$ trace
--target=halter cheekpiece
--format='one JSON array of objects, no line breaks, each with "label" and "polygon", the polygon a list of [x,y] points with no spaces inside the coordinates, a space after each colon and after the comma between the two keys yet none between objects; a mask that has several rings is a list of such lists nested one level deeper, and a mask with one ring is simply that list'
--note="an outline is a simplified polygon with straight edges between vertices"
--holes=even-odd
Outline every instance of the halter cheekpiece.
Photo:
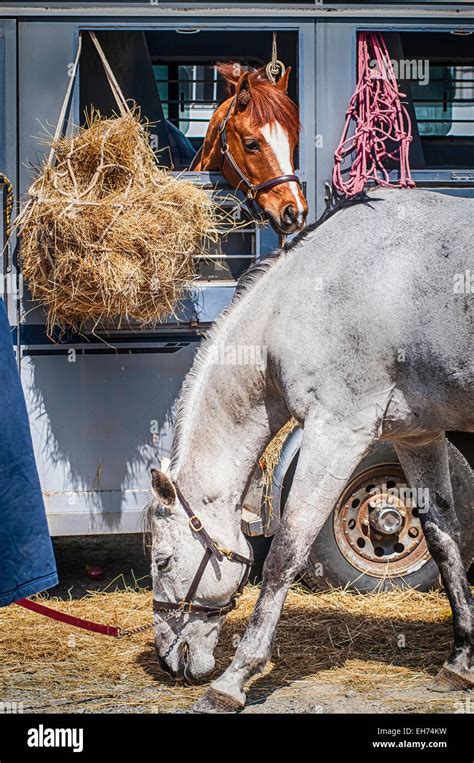
[{"label": "halter cheekpiece", "polygon": [[[177,485],[173,483],[176,495],[189,518],[189,526],[205,546],[204,554],[186,595],[180,602],[162,602],[153,598],[153,608],[155,612],[178,611],[185,613],[203,613],[210,617],[224,615],[236,608],[238,601],[249,578],[250,571],[254,558],[248,558],[221,546],[209,535],[200,519],[193,511]],[[220,564],[225,557],[230,561],[235,561],[245,566],[244,573],[236,590],[232,595],[227,603],[221,606],[198,604],[194,603],[196,592],[208,564],[213,556]]]}]

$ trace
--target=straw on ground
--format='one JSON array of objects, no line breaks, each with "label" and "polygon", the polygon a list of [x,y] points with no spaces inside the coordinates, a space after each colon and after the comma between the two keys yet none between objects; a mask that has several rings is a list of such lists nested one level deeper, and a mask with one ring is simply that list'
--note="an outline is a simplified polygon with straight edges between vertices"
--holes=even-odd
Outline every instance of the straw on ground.
[{"label": "straw on ground", "polygon": [[[253,701],[278,687],[285,687],[285,695],[298,696],[299,684],[311,681],[339,687],[341,692],[354,690],[366,696],[384,697],[390,687],[419,688],[425,698],[425,686],[441,666],[451,641],[451,615],[448,601],[442,592],[420,593],[411,589],[360,596],[337,590],[315,594],[296,587],[291,590],[279,624],[271,661],[263,677],[255,680],[249,692]],[[12,605],[0,611],[0,694],[4,699],[21,696],[26,709],[71,710],[102,711],[126,704],[131,710],[161,712],[189,709],[204,688],[177,685],[159,669],[155,653],[152,630],[135,637],[118,640],[88,634]],[[145,590],[94,593],[76,601],[49,601],[54,606],[82,617],[125,627],[132,627],[151,620],[151,593]],[[228,617],[217,650],[216,673],[221,672],[230,661],[253,608],[258,591],[256,587],[248,587],[239,608]],[[429,695],[430,707],[447,708],[451,700],[443,695]]]}]

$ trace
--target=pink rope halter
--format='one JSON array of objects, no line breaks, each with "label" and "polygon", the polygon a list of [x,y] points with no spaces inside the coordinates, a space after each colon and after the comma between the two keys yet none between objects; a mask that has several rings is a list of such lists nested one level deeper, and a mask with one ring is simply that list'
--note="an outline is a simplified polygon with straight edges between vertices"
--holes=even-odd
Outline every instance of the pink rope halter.
[{"label": "pink rope halter", "polygon": [[[384,186],[403,187],[413,187],[415,184],[411,176],[409,162],[409,147],[412,140],[410,119],[407,110],[400,100],[406,95],[400,93],[391,61],[382,35],[375,33],[360,33],[358,40],[358,81],[356,90],[350,101],[340,142],[336,150],[333,174],[333,184],[337,191],[349,198],[363,191],[369,180]],[[385,165],[386,160],[399,162],[399,180],[391,182]],[[348,178],[343,180],[342,163],[349,154],[355,154]],[[356,125],[352,136],[347,137],[353,121]]]}]

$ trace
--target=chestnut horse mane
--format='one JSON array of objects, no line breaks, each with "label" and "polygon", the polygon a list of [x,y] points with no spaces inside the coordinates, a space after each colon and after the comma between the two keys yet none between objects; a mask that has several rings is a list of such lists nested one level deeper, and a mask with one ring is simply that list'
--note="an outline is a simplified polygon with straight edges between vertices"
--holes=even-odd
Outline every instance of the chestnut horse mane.
[{"label": "chestnut horse mane", "polygon": [[[246,110],[250,123],[256,127],[261,127],[278,122],[289,130],[298,135],[300,130],[300,124],[297,106],[286,93],[276,87],[268,78],[264,67],[249,73],[248,81],[250,86],[250,96]],[[236,91],[236,87],[242,72],[240,64],[230,63],[217,63],[217,70],[226,81],[228,97],[232,97]]]}]

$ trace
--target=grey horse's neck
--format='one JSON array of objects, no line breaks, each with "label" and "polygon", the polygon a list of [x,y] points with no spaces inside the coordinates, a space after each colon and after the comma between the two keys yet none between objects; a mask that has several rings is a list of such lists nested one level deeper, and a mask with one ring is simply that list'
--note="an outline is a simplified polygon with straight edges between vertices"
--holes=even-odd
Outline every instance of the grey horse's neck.
[{"label": "grey horse's neck", "polygon": [[[267,274],[259,268],[247,278],[246,286],[240,286],[238,296],[224,316],[220,318],[201,349],[190,373],[185,382],[180,399],[170,472],[194,510],[204,512],[224,505],[235,513],[256,464],[256,455],[262,452],[271,438],[289,416],[282,408],[281,400],[269,384],[265,340],[265,321],[262,315],[262,301]],[[259,321],[254,320],[258,303]]]}]

